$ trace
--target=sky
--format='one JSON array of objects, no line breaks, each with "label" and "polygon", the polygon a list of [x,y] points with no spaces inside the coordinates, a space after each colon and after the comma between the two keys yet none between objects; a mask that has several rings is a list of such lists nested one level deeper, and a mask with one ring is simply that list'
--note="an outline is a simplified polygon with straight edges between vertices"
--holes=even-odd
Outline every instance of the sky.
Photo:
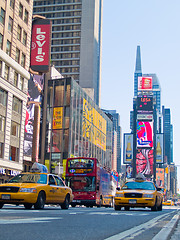
[{"label": "sky", "polygon": [[101,108],[106,109],[112,109],[117,111],[120,115],[120,123],[123,133],[130,133],[130,112],[133,107],[134,81],[134,76],[137,46],[139,45],[141,50],[141,65],[143,74],[154,73],[157,75],[161,86],[161,104],[170,109],[171,113],[171,122],[173,125],[173,159],[175,164],[179,165],[178,170],[178,187],[180,187],[180,157],[179,151],[180,121],[180,58],[180,0],[104,0],[103,5],[103,23],[102,46],[102,63],[101,98]]}]

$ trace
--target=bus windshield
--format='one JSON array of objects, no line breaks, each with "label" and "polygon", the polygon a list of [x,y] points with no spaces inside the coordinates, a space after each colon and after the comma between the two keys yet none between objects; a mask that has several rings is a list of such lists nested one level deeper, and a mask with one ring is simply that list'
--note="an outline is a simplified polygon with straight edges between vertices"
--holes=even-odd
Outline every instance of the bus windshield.
[{"label": "bus windshield", "polygon": [[73,160],[69,160],[68,164],[68,168],[93,168],[94,164],[94,160],[90,159],[71,159]]},{"label": "bus windshield", "polygon": [[66,180],[66,184],[74,191],[79,191],[84,192],[95,191],[95,177],[81,176],[75,176],[71,177],[68,177]]}]

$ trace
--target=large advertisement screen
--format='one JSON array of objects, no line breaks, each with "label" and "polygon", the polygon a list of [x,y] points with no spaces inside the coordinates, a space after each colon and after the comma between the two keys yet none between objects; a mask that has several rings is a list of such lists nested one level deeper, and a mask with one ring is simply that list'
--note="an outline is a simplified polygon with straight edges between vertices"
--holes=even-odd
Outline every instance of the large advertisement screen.
[{"label": "large advertisement screen", "polygon": [[31,49],[30,68],[34,71],[38,72],[42,72],[44,73],[49,71],[50,61],[50,54],[51,34],[51,21],[48,19],[34,19],[32,25],[32,30]]},{"label": "large advertisement screen", "polygon": [[124,151],[123,163],[126,164],[131,164],[131,163],[133,159],[133,134],[127,133],[125,133],[124,136],[124,149],[123,153]]},{"label": "large advertisement screen", "polygon": [[138,95],[137,98],[137,114],[152,114],[153,112],[153,96],[143,95]]},{"label": "large advertisement screen", "polygon": [[103,150],[106,151],[106,121],[91,105],[86,99],[83,99],[83,120],[82,127],[83,137],[87,139],[94,144]]},{"label": "large advertisement screen", "polygon": [[146,121],[142,122],[144,121],[137,121],[137,148],[152,148],[153,146],[153,122]]},{"label": "large advertisement screen", "polygon": [[156,168],[156,183],[158,187],[164,188],[164,169],[162,168]]},{"label": "large advertisement screen", "polygon": [[138,91],[152,91],[152,77],[138,77]]},{"label": "large advertisement screen", "polygon": [[139,174],[137,173],[142,173],[143,175],[147,177],[151,177],[153,174],[153,150],[151,149],[137,149],[136,158],[136,173]]},{"label": "large advertisement screen", "polygon": [[156,163],[162,163],[164,162],[163,158],[164,154],[163,151],[164,153],[164,146],[163,142],[164,144],[163,136],[165,135],[161,134],[156,134]]}]

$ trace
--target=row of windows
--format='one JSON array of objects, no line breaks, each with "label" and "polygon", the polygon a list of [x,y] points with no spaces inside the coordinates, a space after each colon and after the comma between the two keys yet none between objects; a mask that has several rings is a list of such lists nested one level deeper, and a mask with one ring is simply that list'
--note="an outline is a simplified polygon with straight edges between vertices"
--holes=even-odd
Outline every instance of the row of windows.
[{"label": "row of windows", "polygon": [[82,6],[80,4],[78,5],[58,5],[52,6],[48,7],[50,6],[44,7],[38,7],[34,9],[34,11],[39,12],[49,12],[56,11],[56,13],[59,9],[59,11],[66,10],[77,10],[75,9],[81,10]]},{"label": "row of windows", "polygon": [[[19,63],[22,67],[25,67],[26,60],[26,56],[22,51],[21,53],[20,49],[16,48],[16,50],[15,61]],[[6,54],[10,56],[11,54],[11,42],[8,40],[7,39],[6,46]],[[27,39],[27,34],[24,30],[23,41],[26,45]],[[2,33],[1,35],[0,33],[0,47],[2,50],[3,37]]]},{"label": "row of windows", "polygon": [[68,51],[66,52],[75,51],[80,51],[80,46],[79,45],[77,46],[73,46],[59,47],[52,47],[51,50],[52,54],[54,52],[64,52]]},{"label": "row of windows", "polygon": [[54,25],[55,24],[65,24],[72,23],[70,24],[75,23],[81,23],[81,18],[72,18],[68,19],[58,19],[52,20],[52,24]]},{"label": "row of windows", "polygon": [[62,31],[77,30],[81,30],[81,25],[69,25],[65,26],[54,26],[52,27],[52,31]]},{"label": "row of windows", "polygon": [[64,60],[62,61],[54,61],[55,63],[55,65],[61,66],[65,66],[72,65],[70,66],[75,65],[79,65],[80,63],[80,61],[78,60]]},{"label": "row of windows", "polygon": [[78,73],[79,71],[79,67],[71,67],[67,68],[59,68],[61,73],[63,74],[64,73]]},{"label": "row of windows", "polygon": [[[14,76],[12,76],[11,81],[11,83],[17,87],[21,90],[23,90],[24,86],[24,78],[19,74],[15,71],[14,72]],[[5,78],[8,82],[10,79],[9,80],[10,75],[10,65],[9,67],[6,63],[5,65],[4,72],[4,80]],[[0,76],[2,76],[2,61],[0,61]]]},{"label": "row of windows", "polygon": [[27,41],[27,33],[24,29],[23,31],[22,28],[19,24],[17,30],[17,38],[20,42],[21,40],[22,42],[26,47]]},{"label": "row of windows", "polygon": [[58,45],[73,44],[80,44],[80,39],[78,38],[76,39],[66,39],[60,40],[62,39],[56,40],[52,40],[52,45]]},{"label": "row of windows", "polygon": [[81,11],[73,11],[69,12],[59,12],[55,13],[43,14],[40,12],[34,12],[34,14],[40,14],[45,17],[47,18],[51,18],[66,17],[81,16]]},{"label": "row of windows", "polygon": [[68,37],[66,38],[71,37],[80,37],[81,36],[81,32],[65,32],[63,33],[54,33],[52,34],[52,38],[65,38]]},{"label": "row of windows", "polygon": [[34,1],[34,6],[48,5],[53,4],[59,4],[66,3],[64,4],[71,3],[82,3],[82,0],[55,0],[41,1],[36,1],[38,0]]},{"label": "row of windows", "polygon": [[62,54],[52,54],[51,57],[53,59],[60,59],[75,58],[80,58],[80,53],[66,53]]},{"label": "row of windows", "polygon": [[[10,0],[10,6],[13,10],[15,5],[15,0]],[[27,0],[25,1],[29,3],[29,0]]]}]

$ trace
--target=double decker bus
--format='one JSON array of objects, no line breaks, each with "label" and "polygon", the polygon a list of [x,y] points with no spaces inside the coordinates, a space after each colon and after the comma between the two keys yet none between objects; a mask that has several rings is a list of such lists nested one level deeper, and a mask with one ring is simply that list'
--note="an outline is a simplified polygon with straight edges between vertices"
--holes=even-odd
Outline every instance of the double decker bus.
[{"label": "double decker bus", "polygon": [[74,207],[77,205],[83,205],[87,207],[91,207],[95,206],[99,207],[102,206],[106,206],[112,207],[114,202],[114,196],[115,192],[114,189],[114,185],[116,188],[116,184],[114,184],[112,179],[111,172],[100,166],[98,161],[96,158],[80,157],[73,158],[68,158],[66,165],[66,178],[65,176],[67,186],[68,186],[72,189],[74,197],[71,206]]}]

